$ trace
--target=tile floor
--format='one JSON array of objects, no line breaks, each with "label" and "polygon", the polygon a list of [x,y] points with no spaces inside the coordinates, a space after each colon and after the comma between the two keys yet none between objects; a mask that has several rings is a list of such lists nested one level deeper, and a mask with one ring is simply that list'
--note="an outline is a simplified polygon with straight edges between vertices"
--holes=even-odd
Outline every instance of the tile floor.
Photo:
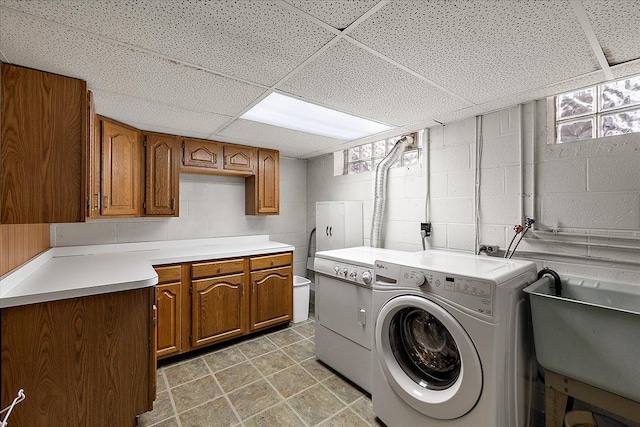
[{"label": "tile floor", "polygon": [[314,322],[311,318],[306,321],[259,335],[244,341],[213,347],[209,353],[199,353],[188,359],[172,362],[158,367],[158,391],[153,411],[140,415],[139,426],[173,427],[218,426],[342,426],[384,426],[373,414],[371,401],[368,395],[316,360],[314,353]]}]

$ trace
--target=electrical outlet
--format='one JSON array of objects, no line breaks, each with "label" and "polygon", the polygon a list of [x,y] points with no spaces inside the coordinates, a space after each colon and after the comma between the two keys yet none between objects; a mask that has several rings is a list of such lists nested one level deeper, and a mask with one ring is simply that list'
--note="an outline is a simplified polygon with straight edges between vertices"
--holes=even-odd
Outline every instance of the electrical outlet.
[{"label": "electrical outlet", "polygon": [[431,233],[431,223],[429,222],[425,223],[421,223],[421,232],[423,232],[425,233],[425,237],[429,237]]},{"label": "electrical outlet", "polygon": [[499,246],[497,245],[488,245],[482,244],[479,246],[485,250],[488,254],[494,254],[498,252],[499,250]]}]

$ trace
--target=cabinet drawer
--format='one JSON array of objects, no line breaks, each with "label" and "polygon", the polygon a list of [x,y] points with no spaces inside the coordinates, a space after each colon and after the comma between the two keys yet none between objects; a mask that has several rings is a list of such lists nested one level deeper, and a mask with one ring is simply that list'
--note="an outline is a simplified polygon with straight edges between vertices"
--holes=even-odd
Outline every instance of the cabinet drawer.
[{"label": "cabinet drawer", "polygon": [[250,270],[257,270],[276,267],[284,266],[292,264],[292,253],[284,253],[282,254],[278,254],[256,257],[252,257],[250,260]]},{"label": "cabinet drawer", "polygon": [[158,275],[158,284],[173,282],[181,282],[181,265],[171,265],[173,266],[168,266],[154,267]]},{"label": "cabinet drawer", "polygon": [[215,261],[192,264],[192,279],[237,273],[241,273],[244,272],[244,259],[231,259],[233,260]]}]

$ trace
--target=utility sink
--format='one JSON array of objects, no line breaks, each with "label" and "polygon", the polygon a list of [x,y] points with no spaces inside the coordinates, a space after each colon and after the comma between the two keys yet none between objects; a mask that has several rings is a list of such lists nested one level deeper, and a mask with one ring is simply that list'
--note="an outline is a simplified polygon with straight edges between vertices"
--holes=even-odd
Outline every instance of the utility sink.
[{"label": "utility sink", "polygon": [[544,277],[524,289],[530,298],[536,354],[539,363],[546,369],[611,392],[640,403],[640,286],[612,283],[574,277],[563,277],[561,296],[556,296],[552,278]]}]

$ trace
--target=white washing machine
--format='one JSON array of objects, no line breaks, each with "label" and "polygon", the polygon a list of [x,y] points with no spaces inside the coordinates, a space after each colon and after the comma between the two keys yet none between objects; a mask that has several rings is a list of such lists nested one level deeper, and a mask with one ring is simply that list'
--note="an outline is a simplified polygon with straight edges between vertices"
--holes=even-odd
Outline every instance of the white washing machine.
[{"label": "white washing machine", "polygon": [[411,253],[371,247],[354,247],[319,252],[315,253],[314,268],[316,273],[315,294],[315,353],[317,358],[371,394],[371,381],[372,359],[371,355],[375,319],[372,310],[372,288],[374,260],[385,259],[398,262]]},{"label": "white washing machine", "polygon": [[527,307],[522,288],[536,280],[536,265],[532,262],[499,259],[444,251],[429,251],[409,256],[400,263],[377,260],[375,264],[375,280],[373,290],[373,309],[376,314],[373,357],[372,384],[373,411],[389,427],[420,427],[430,425],[446,427],[525,427],[530,421],[529,410],[535,375],[535,368]]}]

